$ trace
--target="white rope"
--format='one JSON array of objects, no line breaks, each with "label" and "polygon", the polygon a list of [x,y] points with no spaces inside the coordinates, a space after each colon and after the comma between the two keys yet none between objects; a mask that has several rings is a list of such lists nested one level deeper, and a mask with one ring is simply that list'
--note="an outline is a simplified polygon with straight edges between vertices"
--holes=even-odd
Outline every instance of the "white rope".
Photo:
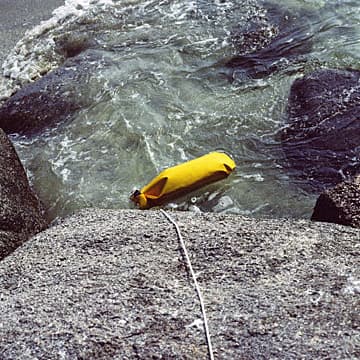
[{"label": "white rope", "polygon": [[200,288],[197,281],[189,256],[183,239],[178,225],[174,219],[165,211],[162,209],[160,209],[163,215],[174,225],[181,245],[187,261],[188,266],[194,282],[195,287],[200,303],[202,313],[203,317],[205,333],[208,347],[209,356],[210,360],[214,360],[214,358],[211,341],[207,318],[205,310],[205,307],[203,299]]}]

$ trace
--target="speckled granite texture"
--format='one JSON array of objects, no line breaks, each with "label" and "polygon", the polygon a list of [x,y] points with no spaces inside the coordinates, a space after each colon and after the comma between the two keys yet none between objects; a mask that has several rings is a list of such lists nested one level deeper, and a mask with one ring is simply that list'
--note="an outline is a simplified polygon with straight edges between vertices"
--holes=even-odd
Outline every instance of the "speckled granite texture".
[{"label": "speckled granite texture", "polygon": [[[197,297],[183,257],[174,228],[159,211],[117,211],[90,209],[77,214],[33,238],[0,263],[0,358],[5,359],[146,359],[155,358],[178,359],[207,359],[207,348],[201,322],[201,315]],[[179,212],[170,214],[178,221],[205,299],[213,345],[216,359],[352,359],[360,356],[359,317],[360,312],[359,295],[359,231],[353,228],[307,221],[259,220],[236,216]]]}]

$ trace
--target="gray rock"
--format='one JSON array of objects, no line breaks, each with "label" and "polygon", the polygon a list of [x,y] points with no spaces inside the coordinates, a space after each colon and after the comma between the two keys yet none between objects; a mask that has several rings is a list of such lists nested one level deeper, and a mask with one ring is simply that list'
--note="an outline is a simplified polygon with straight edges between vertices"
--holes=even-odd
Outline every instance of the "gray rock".
[{"label": "gray rock", "polygon": [[322,193],[317,200],[311,219],[315,221],[323,221],[356,227],[360,228],[360,185],[355,182],[344,182],[339,184],[335,187],[327,190]]},{"label": "gray rock", "polygon": [[4,132],[0,128],[0,227],[0,259],[7,255],[28,238],[28,237],[45,228],[47,223],[43,215],[41,204],[36,196],[31,189],[24,169],[19,159],[13,146]]},{"label": "gray rock", "polygon": [[336,185],[347,177],[355,176],[360,170],[360,155],[359,151],[360,133],[360,123],[359,119],[360,107],[360,71],[354,70],[345,70],[323,69],[314,72],[294,82],[291,88],[288,105],[288,124],[281,134],[283,148],[291,167],[297,171],[299,176],[307,179],[311,189],[322,189]]},{"label": "gray rock", "polygon": [[[159,211],[117,211],[90,209],[81,212],[34,237],[0,263],[0,351],[2,359],[134,359],[166,358],[171,359],[207,359],[207,347],[202,327],[198,300],[173,227]],[[298,220],[261,220],[229,215],[182,213],[172,212],[172,216],[177,220],[188,249],[205,301],[215,355],[216,359],[345,359],[356,358],[360,356],[359,317],[359,246],[360,235],[357,229],[337,225]]]},{"label": "gray rock", "polygon": [[0,65],[1,65],[5,57],[11,50],[19,39],[24,36],[25,32],[41,22],[49,18],[54,9],[64,4],[64,0],[48,0],[45,2],[41,0],[1,0],[0,25]]}]

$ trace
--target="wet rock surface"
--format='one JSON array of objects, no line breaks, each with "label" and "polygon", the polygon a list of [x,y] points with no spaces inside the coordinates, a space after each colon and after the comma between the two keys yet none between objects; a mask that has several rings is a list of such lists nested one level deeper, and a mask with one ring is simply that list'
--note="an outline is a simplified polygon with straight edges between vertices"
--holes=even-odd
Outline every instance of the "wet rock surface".
[{"label": "wet rock surface", "polygon": [[[113,211],[90,209],[76,214],[33,238],[0,263],[1,355],[3,359],[48,358],[76,359],[157,358],[207,359],[207,350],[197,297],[184,260],[174,228],[159,211]],[[205,301],[215,356],[219,359],[301,358],[308,359],[330,358],[334,359],[355,358],[359,355],[359,253],[356,249],[360,239],[359,230],[332,224],[313,223],[309,221],[259,220],[236,216],[209,214],[179,213],[170,213],[178,223],[188,249]]]},{"label": "wet rock surface", "polygon": [[103,66],[105,60],[94,50],[89,50],[67,60],[64,65],[53,71],[48,73],[38,80],[25,86],[7,100],[0,109],[0,127],[7,133],[16,133],[28,135],[37,133],[68,119],[82,108],[91,104],[94,97],[98,95],[99,85],[102,81],[94,75],[97,67]]},{"label": "wet rock surface", "polygon": [[8,254],[27,239],[31,235],[45,228],[46,221],[42,212],[41,204],[31,189],[24,169],[16,153],[14,148],[4,132],[0,128],[0,226],[0,259]]},{"label": "wet rock surface", "polygon": [[334,187],[323,192],[319,197],[316,203],[311,219],[315,221],[322,221],[335,223],[360,228],[360,184],[356,182],[343,182]]},{"label": "wet rock surface", "polygon": [[359,172],[360,155],[358,146],[360,141],[360,123],[359,119],[360,107],[360,72],[355,70],[321,69],[295,81],[291,88],[288,105],[288,125],[282,130],[281,138],[284,151],[291,166],[297,171],[299,176],[307,179],[310,186],[314,189],[323,189],[341,182],[344,178],[352,176]]}]

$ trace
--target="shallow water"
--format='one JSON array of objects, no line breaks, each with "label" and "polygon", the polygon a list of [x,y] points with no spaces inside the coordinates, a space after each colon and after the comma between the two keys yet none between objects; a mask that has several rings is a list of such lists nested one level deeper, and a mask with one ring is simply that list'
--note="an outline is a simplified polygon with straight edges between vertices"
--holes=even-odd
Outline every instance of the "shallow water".
[{"label": "shallow water", "polygon": [[[215,150],[226,151],[237,163],[237,171],[227,179],[169,205],[181,209],[237,213],[256,216],[309,217],[317,195],[302,191],[301,181],[289,176],[286,161],[276,134],[283,125],[289,89],[294,79],[320,67],[359,68],[359,30],[360,10],[356,1],[283,1],[281,6],[256,7],[254,1],[82,1],[68,2],[54,13],[54,17],[28,34],[9,57],[3,72],[12,79],[11,86],[28,81],[61,64],[65,56],[59,52],[59,37],[73,39],[75,52],[80,43],[97,50],[88,50],[105,59],[90,76],[88,94],[94,100],[91,106],[82,109],[67,122],[34,137],[11,136],[33,184],[48,209],[51,219],[83,207],[132,208],[128,196],[134,188],[141,188],[162,169]],[[270,38],[277,36],[272,23],[282,24],[285,35],[262,64],[272,71],[255,73],[252,67],[234,70],[225,65],[234,56],[245,55],[256,48],[234,41],[234,29],[243,29],[255,21],[273,34],[267,34]],[[247,60],[256,58],[247,54]]]}]

